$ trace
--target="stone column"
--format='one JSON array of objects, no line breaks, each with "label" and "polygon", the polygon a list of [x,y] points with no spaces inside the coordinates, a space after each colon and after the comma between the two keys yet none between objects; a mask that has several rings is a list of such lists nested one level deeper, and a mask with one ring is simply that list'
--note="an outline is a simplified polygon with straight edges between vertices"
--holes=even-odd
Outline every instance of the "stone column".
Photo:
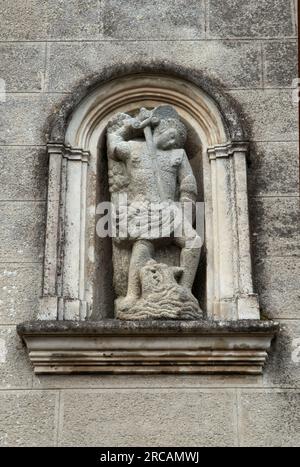
[{"label": "stone column", "polygon": [[39,319],[66,320],[85,320],[87,313],[87,305],[85,299],[85,277],[86,237],[85,233],[86,225],[86,193],[88,153],[81,150],[50,143],[48,147],[49,159],[49,180],[47,226],[47,233],[44,266],[45,267],[43,296],[41,302]]},{"label": "stone column", "polygon": [[250,239],[248,212],[246,158],[248,149],[247,144],[237,144],[233,143],[214,147],[208,150],[211,167],[212,207],[212,218],[213,232],[212,251],[214,268],[212,281],[214,289],[213,318],[226,320],[245,319],[259,319],[259,309],[257,296],[253,292],[251,264]]},{"label": "stone column", "polygon": [[64,255],[62,285],[62,293],[64,302],[61,319],[67,319],[78,320],[85,319],[86,315],[86,305],[84,301],[84,280],[85,258],[86,191],[86,164],[88,160],[86,155],[81,151],[69,149],[65,152],[66,164],[66,173],[67,187],[65,197],[64,241]]},{"label": "stone column", "polygon": [[237,263],[238,269],[238,287],[237,310],[239,319],[259,319],[260,315],[259,311],[258,296],[253,291],[252,267],[251,256],[248,201],[247,178],[247,160],[246,160],[248,149],[247,145],[234,144],[232,148],[233,167],[234,173],[234,183],[236,222],[236,234],[238,242],[238,259]]},{"label": "stone column", "polygon": [[47,205],[47,223],[45,243],[44,270],[43,295],[40,301],[40,309],[38,319],[45,320],[56,320],[58,317],[58,292],[57,275],[59,259],[58,249],[59,239],[59,225],[60,209],[61,187],[62,162],[64,151],[64,144],[48,144],[49,167]]}]

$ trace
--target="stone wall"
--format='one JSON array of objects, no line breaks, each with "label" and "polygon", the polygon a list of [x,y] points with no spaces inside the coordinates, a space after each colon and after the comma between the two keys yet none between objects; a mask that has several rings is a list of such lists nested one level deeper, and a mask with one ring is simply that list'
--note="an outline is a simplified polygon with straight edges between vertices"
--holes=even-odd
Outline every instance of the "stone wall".
[{"label": "stone wall", "polygon": [[[0,3],[0,77],[6,84],[7,95],[0,94],[0,217],[0,446],[166,445],[221,446],[300,445],[300,299],[299,292],[300,252],[297,107],[292,103],[291,82],[297,75],[296,24],[296,0],[129,0],[16,0]],[[15,331],[15,324],[35,318],[41,289],[47,178],[47,160],[45,146],[47,135],[47,119],[80,82],[111,65],[159,63],[182,66],[201,71],[213,79],[242,106],[252,145],[249,173],[250,207],[256,289],[260,294],[263,317],[279,320],[283,328],[274,346],[263,377],[147,376],[34,376],[22,344]]]}]

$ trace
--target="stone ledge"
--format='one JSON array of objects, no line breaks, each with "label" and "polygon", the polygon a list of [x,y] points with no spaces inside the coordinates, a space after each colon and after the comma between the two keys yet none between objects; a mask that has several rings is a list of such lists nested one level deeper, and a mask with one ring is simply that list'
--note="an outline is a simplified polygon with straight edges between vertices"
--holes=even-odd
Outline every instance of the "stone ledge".
[{"label": "stone ledge", "polygon": [[279,328],[278,323],[267,321],[252,320],[234,321],[127,321],[105,320],[96,322],[54,321],[37,321],[20,324],[17,329],[28,349],[30,359],[33,364],[35,373],[40,374],[54,373],[59,374],[93,373],[114,374],[161,374],[165,373],[198,374],[261,374],[272,340]]}]

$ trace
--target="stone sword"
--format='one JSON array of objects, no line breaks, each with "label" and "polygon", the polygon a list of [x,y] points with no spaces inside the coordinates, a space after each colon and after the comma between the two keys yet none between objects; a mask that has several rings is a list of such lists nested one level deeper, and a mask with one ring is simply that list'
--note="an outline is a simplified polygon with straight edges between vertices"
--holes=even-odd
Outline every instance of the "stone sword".
[{"label": "stone sword", "polygon": [[157,158],[157,149],[153,139],[153,137],[151,125],[158,125],[160,121],[159,117],[154,117],[151,115],[141,122],[137,120],[131,125],[136,129],[143,129],[147,146],[150,154],[152,167],[155,179],[156,179],[160,196],[160,200],[163,201],[167,200],[164,190],[162,181],[160,176]]}]

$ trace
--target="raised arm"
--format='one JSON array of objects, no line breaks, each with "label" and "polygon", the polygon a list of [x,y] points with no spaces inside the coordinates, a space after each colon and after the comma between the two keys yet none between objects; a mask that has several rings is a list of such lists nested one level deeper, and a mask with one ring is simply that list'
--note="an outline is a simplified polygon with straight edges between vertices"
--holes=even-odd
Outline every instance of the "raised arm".
[{"label": "raised arm", "polygon": [[130,137],[132,130],[132,118],[129,114],[119,113],[109,122],[107,132],[107,140],[108,158],[119,161],[125,161],[130,153],[130,147],[128,141]]}]

